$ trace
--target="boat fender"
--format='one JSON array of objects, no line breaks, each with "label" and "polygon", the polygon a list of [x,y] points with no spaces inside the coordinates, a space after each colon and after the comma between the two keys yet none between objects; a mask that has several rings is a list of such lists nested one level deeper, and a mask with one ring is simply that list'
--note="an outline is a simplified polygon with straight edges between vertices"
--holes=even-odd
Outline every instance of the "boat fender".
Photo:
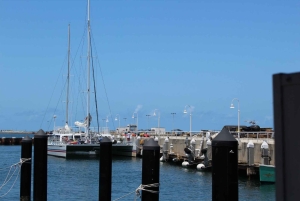
[{"label": "boat fender", "polygon": [[185,153],[187,154],[191,154],[192,150],[191,152],[191,149],[187,148],[184,148]]},{"label": "boat fender", "polygon": [[163,156],[160,158],[160,162],[163,162],[164,161]]},{"label": "boat fender", "polygon": [[183,163],[182,161],[182,166],[185,167],[187,167],[189,164],[189,162],[185,161]]},{"label": "boat fender", "polygon": [[201,170],[205,168],[205,165],[201,163],[202,164],[198,164],[197,166],[197,170]]}]

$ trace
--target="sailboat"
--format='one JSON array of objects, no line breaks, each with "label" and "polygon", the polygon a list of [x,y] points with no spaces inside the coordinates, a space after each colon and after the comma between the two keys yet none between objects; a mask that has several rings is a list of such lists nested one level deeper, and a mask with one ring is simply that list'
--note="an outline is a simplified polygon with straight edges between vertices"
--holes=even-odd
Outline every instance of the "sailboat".
[{"label": "sailboat", "polygon": [[[69,125],[69,116],[68,112],[69,106],[69,92],[70,70],[70,25],[68,31],[69,40],[68,47],[68,72],[67,76],[66,105],[66,121],[63,127],[54,128],[53,134],[48,138],[48,155],[67,158],[67,157],[77,155],[93,155],[99,153],[100,149],[100,141],[102,137],[109,137],[112,141],[112,155],[131,156],[135,156],[135,148],[134,150],[135,143],[126,141],[123,142],[115,140],[109,133],[100,133],[98,128],[98,132],[91,132],[90,126],[92,119],[90,112],[90,63],[91,58],[90,27],[90,12],[89,10],[90,4],[89,0],[88,1],[88,12],[87,25],[88,49],[87,72],[87,106],[86,110],[87,114],[83,122],[77,121],[74,123],[77,129],[78,130],[72,129]],[[85,131],[81,131],[82,128]]]}]

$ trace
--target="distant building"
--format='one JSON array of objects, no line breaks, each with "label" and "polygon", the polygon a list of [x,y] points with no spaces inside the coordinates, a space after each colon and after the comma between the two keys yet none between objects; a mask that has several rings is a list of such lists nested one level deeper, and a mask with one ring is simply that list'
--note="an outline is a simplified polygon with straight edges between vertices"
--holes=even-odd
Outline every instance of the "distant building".
[{"label": "distant building", "polygon": [[125,127],[120,127],[116,129],[116,132],[119,133],[124,133],[129,131],[132,132],[137,132],[137,125],[131,124],[129,124]]},{"label": "distant building", "polygon": [[158,135],[161,134],[166,134],[166,129],[162,127],[157,128],[159,127],[157,127],[153,127],[155,128],[151,128],[151,129],[152,132],[150,132]]}]

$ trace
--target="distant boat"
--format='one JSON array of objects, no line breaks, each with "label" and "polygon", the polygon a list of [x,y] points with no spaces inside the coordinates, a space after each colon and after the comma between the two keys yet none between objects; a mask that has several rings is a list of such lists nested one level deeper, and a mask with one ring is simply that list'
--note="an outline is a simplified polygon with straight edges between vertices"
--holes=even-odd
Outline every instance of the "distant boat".
[{"label": "distant boat", "polygon": [[[90,29],[89,6],[90,4],[88,0],[88,19],[87,24],[88,28],[87,32],[88,38],[88,53],[87,78],[88,82],[87,87],[87,115],[84,122],[76,121],[74,125],[78,128],[75,132],[69,125],[68,117],[69,89],[70,65],[70,25],[69,28],[68,63],[67,86],[67,91],[66,95],[67,99],[66,104],[66,121],[64,126],[59,128],[54,128],[53,133],[49,136],[48,141],[48,155],[67,158],[68,156],[75,155],[86,155],[95,154],[99,153],[100,147],[100,142],[103,137],[109,137],[112,141],[112,154],[114,155],[133,156],[135,153],[133,148],[134,148],[135,143],[129,141],[124,142],[117,139],[115,140],[112,135],[108,133],[100,133],[98,125],[98,131],[91,131],[90,124],[92,120],[92,116],[90,114],[90,62],[91,56],[90,35]],[[81,131],[82,128],[85,131]]]},{"label": "distant boat", "polygon": [[266,165],[260,164],[259,166],[259,170],[260,182],[268,182],[275,183],[275,166],[273,165]]}]

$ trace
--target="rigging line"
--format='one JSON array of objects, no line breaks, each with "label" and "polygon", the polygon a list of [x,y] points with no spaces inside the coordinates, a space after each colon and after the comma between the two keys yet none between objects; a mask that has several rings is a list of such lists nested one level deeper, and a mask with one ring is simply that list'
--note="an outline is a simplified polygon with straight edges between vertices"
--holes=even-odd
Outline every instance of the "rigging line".
[{"label": "rigging line", "polygon": [[[75,73],[75,74],[79,75],[81,73],[77,72],[76,68],[74,68],[74,66],[75,60],[80,49],[80,47],[82,47],[84,43],[85,30],[81,38],[81,41],[78,47],[74,58],[72,62],[71,69],[71,70],[74,69]],[[77,108],[78,100],[76,106],[75,110],[76,112],[75,116],[77,116]],[[78,86],[82,86],[79,78],[78,80],[78,84],[79,82]],[[75,93],[77,94],[77,101],[78,99],[79,93]],[[82,63],[80,58],[81,65],[82,67]]]},{"label": "rigging line", "polygon": [[[54,92],[56,88],[59,78],[59,76],[56,81],[55,86],[53,90],[45,112],[40,125],[41,128],[44,121],[44,119],[49,108],[49,106],[53,97]],[[81,38],[81,42],[80,42],[75,54],[75,56],[73,60],[71,65],[71,69],[73,68],[75,61],[76,58],[80,48],[80,44],[84,42],[83,41],[86,30],[84,28],[84,32]],[[60,73],[61,74],[63,69],[65,65],[65,63],[67,59],[67,53],[65,59],[65,60],[61,68]],[[50,124],[49,124],[47,129],[49,130]],[[55,113],[57,108],[56,106],[54,113]],[[84,26],[85,28],[85,25]],[[65,84],[66,86],[66,83]],[[51,119],[52,121],[52,118]]]},{"label": "rigging line", "polygon": [[75,61],[79,52],[81,46],[82,47],[84,43],[84,40],[86,32],[86,25],[84,22],[84,30],[82,35],[81,40],[76,51],[74,58],[72,59],[71,66],[70,70],[74,70],[75,72],[75,73],[79,74],[76,70],[76,68],[74,68]]},{"label": "rigging line", "polygon": [[[112,114],[110,105],[108,97],[106,88],[103,75],[100,63],[98,59],[98,57],[97,55],[97,59],[99,67],[102,80],[103,86],[104,86],[104,90],[106,97],[107,102],[109,109],[109,113]],[[113,118],[111,115],[111,119],[113,126],[113,128],[115,128]],[[95,38],[91,37],[93,41],[94,45],[95,43],[94,39]],[[97,50],[95,47],[96,56],[97,54],[98,56]],[[92,36],[92,29],[90,32]]]},{"label": "rigging line", "polygon": [[[40,128],[42,128],[42,125],[44,121],[45,117],[50,105],[50,103],[53,97],[53,95],[57,85],[59,77],[58,77],[54,86],[51,96],[49,101],[45,112],[42,118],[41,125],[40,123]],[[60,75],[65,64],[67,57],[67,56],[66,54],[65,61],[64,60],[63,65],[61,66]]]},{"label": "rigging line", "polygon": [[[92,69],[94,88],[95,104],[96,109],[97,125],[98,133],[100,133],[99,130],[99,121],[98,112],[97,97],[96,91],[95,78],[94,68],[93,61],[93,57],[91,57],[92,60]],[[93,55],[92,50],[92,45],[90,40],[91,54],[91,56]]]}]

